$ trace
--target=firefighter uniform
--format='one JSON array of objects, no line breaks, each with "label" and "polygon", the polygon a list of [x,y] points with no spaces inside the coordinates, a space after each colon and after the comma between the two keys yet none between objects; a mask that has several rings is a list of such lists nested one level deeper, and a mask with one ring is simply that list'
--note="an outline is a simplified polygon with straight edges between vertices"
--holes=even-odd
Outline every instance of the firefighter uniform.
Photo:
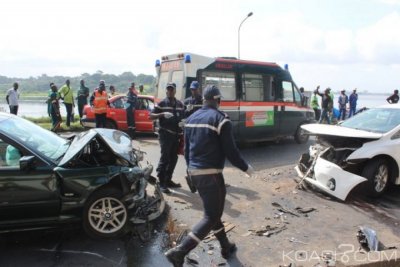
[{"label": "firefighter uniform", "polygon": [[188,173],[194,186],[196,187],[202,200],[204,209],[204,216],[192,229],[192,230],[179,246],[166,252],[167,259],[176,265],[173,266],[182,266],[184,256],[200,242],[212,229],[215,236],[219,241],[221,245],[221,253],[224,258],[228,258],[231,253],[236,248],[235,244],[230,242],[227,238],[221,218],[223,213],[226,193],[224,178],[222,173],[226,157],[236,167],[245,172],[252,173],[253,169],[242,157],[233,139],[231,122],[226,114],[218,110],[218,105],[208,104],[208,100],[214,101],[221,97],[218,87],[212,86],[207,86],[204,91],[204,95],[205,103],[203,107],[193,114],[186,120],[185,127],[185,158],[188,168]]},{"label": "firefighter uniform", "polygon": [[158,105],[156,105],[152,113],[156,114],[165,113],[172,113],[171,117],[167,118],[162,115],[159,119],[159,139],[161,150],[161,156],[156,171],[160,182],[160,186],[163,191],[164,192],[168,193],[168,187],[180,187],[180,185],[173,182],[172,179],[173,174],[178,158],[179,135],[182,134],[182,130],[179,124],[184,117],[184,107],[183,103],[174,97],[171,99],[167,97],[161,101]]}]

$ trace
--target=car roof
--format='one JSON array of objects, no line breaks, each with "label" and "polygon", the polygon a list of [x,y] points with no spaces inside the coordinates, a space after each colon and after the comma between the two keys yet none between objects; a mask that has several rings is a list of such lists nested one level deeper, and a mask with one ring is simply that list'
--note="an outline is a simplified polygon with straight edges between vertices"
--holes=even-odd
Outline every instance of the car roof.
[{"label": "car roof", "polygon": [[[150,95],[138,95],[138,98],[141,98],[150,99],[154,101],[154,96]],[[126,97],[126,95],[121,94],[119,95],[114,96],[109,99],[110,101],[114,101],[114,99],[117,99],[122,97]]]},{"label": "car roof", "polygon": [[396,104],[398,103],[394,104],[389,104],[381,105],[374,108],[379,108],[394,109],[400,109],[400,104]]},{"label": "car roof", "polygon": [[0,122],[10,118],[14,117],[15,115],[8,113],[4,112],[0,112]]}]

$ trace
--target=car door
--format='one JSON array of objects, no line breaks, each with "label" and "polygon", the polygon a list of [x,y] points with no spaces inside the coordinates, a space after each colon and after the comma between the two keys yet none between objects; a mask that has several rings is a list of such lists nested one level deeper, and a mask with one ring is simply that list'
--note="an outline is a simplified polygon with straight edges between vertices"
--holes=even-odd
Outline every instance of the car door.
[{"label": "car door", "polygon": [[110,119],[116,123],[119,130],[126,130],[128,129],[127,124],[127,118],[126,113],[125,106],[127,102],[127,98],[124,96],[120,96],[122,97],[115,98],[111,105],[110,111],[108,117]]},{"label": "car door", "polygon": [[135,119],[136,129],[137,131],[146,132],[152,132],[153,130],[153,123],[154,122],[149,119],[150,112],[154,109],[154,104],[150,99],[139,97],[137,100],[136,108],[135,113]]},{"label": "car door", "polygon": [[[23,147],[16,143],[8,141],[0,135],[0,225],[10,223],[17,224],[21,222],[25,223],[31,221],[39,222],[45,220],[55,219],[59,215],[60,209],[60,201],[57,184],[57,180],[53,172],[52,166],[39,158],[31,154]],[[21,170],[20,165],[20,160],[25,158],[30,155],[32,162],[32,168],[25,170]]]}]

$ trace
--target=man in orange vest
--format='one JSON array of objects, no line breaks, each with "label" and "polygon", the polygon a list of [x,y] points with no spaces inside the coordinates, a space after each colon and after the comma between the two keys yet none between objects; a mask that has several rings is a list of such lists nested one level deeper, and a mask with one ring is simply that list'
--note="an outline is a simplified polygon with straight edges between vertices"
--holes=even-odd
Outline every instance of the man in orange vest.
[{"label": "man in orange vest", "polygon": [[106,122],[107,106],[109,106],[108,95],[106,91],[105,82],[101,80],[98,88],[96,88],[94,92],[90,98],[90,104],[95,114],[96,128],[106,128]]}]

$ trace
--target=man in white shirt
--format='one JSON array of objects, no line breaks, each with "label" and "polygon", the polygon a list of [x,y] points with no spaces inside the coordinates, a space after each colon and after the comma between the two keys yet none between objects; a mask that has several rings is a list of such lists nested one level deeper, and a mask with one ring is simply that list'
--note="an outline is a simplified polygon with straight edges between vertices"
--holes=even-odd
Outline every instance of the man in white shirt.
[{"label": "man in white shirt", "polygon": [[19,85],[16,81],[13,85],[13,88],[8,89],[6,97],[6,100],[8,104],[10,109],[10,113],[13,114],[17,115],[18,111],[18,105],[19,93],[17,92]]}]

